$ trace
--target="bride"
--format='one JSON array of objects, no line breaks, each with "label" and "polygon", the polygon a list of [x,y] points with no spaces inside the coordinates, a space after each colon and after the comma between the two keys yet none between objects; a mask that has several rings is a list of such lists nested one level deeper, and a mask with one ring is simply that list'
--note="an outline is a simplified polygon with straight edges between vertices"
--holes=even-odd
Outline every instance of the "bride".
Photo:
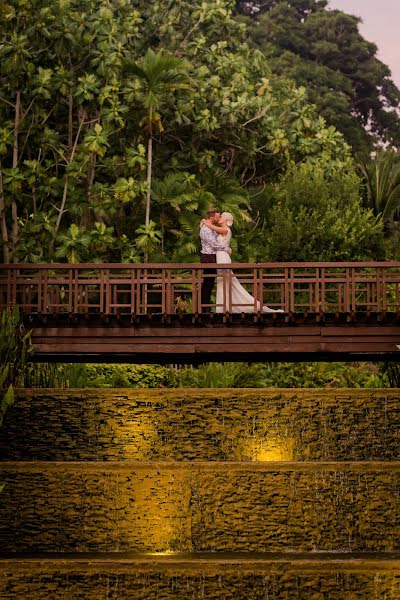
[{"label": "bride", "polygon": [[[221,313],[229,312],[238,313],[253,313],[261,310],[259,301],[255,301],[254,297],[242,286],[231,270],[225,269],[221,269],[217,271],[216,313]],[[216,260],[217,264],[230,264],[232,261],[228,252],[232,235],[231,228],[233,221],[233,217],[231,213],[227,212],[222,212],[218,226],[214,225],[208,220],[203,220],[200,225],[205,225],[218,234],[217,241],[219,247],[226,248],[216,252]],[[262,312],[268,313],[285,312],[281,309],[275,310],[263,305]],[[229,292],[231,296],[230,300],[228,297]]]}]

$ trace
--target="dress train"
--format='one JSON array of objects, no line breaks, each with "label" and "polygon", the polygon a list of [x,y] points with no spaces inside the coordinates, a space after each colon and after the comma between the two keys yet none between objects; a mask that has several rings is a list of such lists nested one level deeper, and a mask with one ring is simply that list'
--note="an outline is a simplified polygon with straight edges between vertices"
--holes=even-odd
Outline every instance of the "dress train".
[{"label": "dress train", "polygon": [[[227,312],[238,313],[254,313],[261,310],[261,306],[259,301],[255,301],[255,299],[240,283],[231,270],[225,269],[217,270],[217,274],[216,313],[223,313]],[[229,264],[232,262],[229,254],[225,251],[217,251],[216,256],[217,264]],[[262,312],[267,313],[283,313],[283,309],[272,309],[266,306],[262,306]],[[231,303],[228,297],[229,292],[231,292]],[[230,311],[229,308],[230,303],[232,307]]]}]

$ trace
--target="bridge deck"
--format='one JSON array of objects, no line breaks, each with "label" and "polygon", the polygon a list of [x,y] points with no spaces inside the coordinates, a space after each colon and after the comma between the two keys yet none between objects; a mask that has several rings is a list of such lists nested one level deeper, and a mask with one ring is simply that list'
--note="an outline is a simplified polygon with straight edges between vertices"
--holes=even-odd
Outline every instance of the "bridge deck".
[{"label": "bridge deck", "polygon": [[[260,264],[221,266],[217,276],[224,281],[224,297],[221,304],[201,305],[201,284],[205,277],[214,276],[207,265],[0,265],[0,307],[19,305],[27,326],[32,329],[36,360],[77,361],[111,361],[152,363],[203,362],[213,360],[237,361],[276,360],[398,360],[400,353],[400,263],[266,263]],[[232,270],[254,298],[254,305],[238,306],[231,303]],[[284,313],[262,313],[261,308],[266,306],[283,309]]]},{"label": "bridge deck", "polygon": [[198,363],[206,361],[277,361],[300,360],[367,360],[400,359],[400,352],[397,347],[400,342],[400,317],[395,314],[360,314],[349,314],[268,315],[211,315],[176,315],[166,318],[162,316],[142,317],[133,325],[130,319],[107,319],[102,324],[96,315],[76,316],[69,319],[27,317],[26,322],[33,330],[33,342],[36,347],[36,360],[77,361],[107,361],[168,364],[173,363]]}]

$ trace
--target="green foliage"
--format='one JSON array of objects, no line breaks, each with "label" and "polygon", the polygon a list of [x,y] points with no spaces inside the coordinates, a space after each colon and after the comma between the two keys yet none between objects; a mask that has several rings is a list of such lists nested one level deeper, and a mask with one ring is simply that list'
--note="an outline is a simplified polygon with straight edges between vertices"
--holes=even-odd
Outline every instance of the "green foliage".
[{"label": "green foliage", "polygon": [[160,232],[156,230],[156,224],[151,220],[148,225],[143,225],[139,227],[136,231],[137,235],[136,241],[136,245],[139,250],[143,250],[146,255],[154,251],[156,247],[160,244],[162,236]]},{"label": "green foliage", "polygon": [[399,376],[397,367],[393,364],[376,365],[371,363],[211,363],[196,367],[186,367],[178,368],[155,365],[89,364],[61,364],[31,363],[25,379],[26,387],[57,388],[156,388],[164,387],[213,388],[257,388],[280,387],[285,388],[308,387],[367,388],[398,387]]},{"label": "green foliage", "polygon": [[326,0],[237,0],[237,9],[242,16],[237,18],[248,25],[249,42],[267,56],[273,73],[293,79],[297,84],[306,86],[309,100],[316,104],[319,113],[331,124],[335,125],[344,135],[349,144],[357,151],[368,151],[372,145],[386,143],[398,148],[400,139],[400,120],[397,109],[400,99],[400,91],[392,81],[389,68],[377,58],[377,47],[363,38],[359,31],[360,19],[338,10],[331,10]]},{"label": "green foliage", "polygon": [[[58,2],[37,0],[19,3],[17,11],[12,2],[2,3],[0,59],[0,216],[4,213],[6,229],[2,228],[3,260],[36,262],[137,261],[148,255],[151,260],[193,260],[198,250],[198,219],[205,207],[215,203],[234,214],[243,236],[251,233],[250,217],[258,214],[251,188],[277,180],[291,161],[312,161],[329,174],[333,169],[346,172],[352,167],[349,149],[338,132],[326,125],[306,98],[306,90],[285,79],[271,76],[270,68],[262,53],[247,46],[245,28],[233,17],[231,0],[155,1],[99,0]],[[248,250],[247,238],[238,243],[237,258],[246,258]],[[150,226],[150,199],[154,226]]]},{"label": "green foliage", "polygon": [[[13,388],[11,384],[8,389],[1,399],[0,404],[0,428],[1,428],[3,421],[5,413],[10,406],[14,403],[15,396]],[[1,492],[1,487],[0,490]]]},{"label": "green foliage", "polygon": [[140,81],[139,94],[141,104],[146,111],[145,119],[143,122],[147,128],[154,126],[158,128],[160,132],[164,130],[161,120],[161,116],[159,112],[164,102],[166,102],[166,93],[172,90],[183,89],[187,90],[191,87],[189,82],[188,75],[190,64],[160,49],[155,53],[153,49],[149,48],[139,63],[131,62],[127,61],[124,66],[125,73],[135,77]]},{"label": "green foliage", "polygon": [[265,377],[265,387],[294,388],[376,388],[388,387],[388,383],[384,375],[381,374],[377,366],[370,363],[322,363],[286,363],[272,364],[268,365]]},{"label": "green foliage", "polygon": [[328,387],[339,388],[376,387],[374,388],[388,387],[387,377],[379,371],[377,366],[367,363],[257,363],[253,364],[243,363],[210,363],[195,369],[185,369],[178,371],[178,387],[207,388],[266,388],[270,387],[285,388],[323,388]]},{"label": "green foliage", "polygon": [[20,387],[37,388],[113,388],[117,387],[138,388],[175,387],[176,373],[174,369],[155,365],[95,364],[79,364],[67,363],[61,364],[39,363],[31,363],[26,369],[24,381]]},{"label": "green foliage", "polygon": [[55,253],[55,257],[61,259],[66,258],[69,263],[77,263],[82,262],[87,252],[90,240],[90,234],[86,231],[74,223],[72,223],[66,232],[59,235],[58,240],[59,245]]},{"label": "green foliage", "polygon": [[[30,341],[30,332],[26,332],[22,326],[18,308],[12,310],[7,309],[0,311],[0,428],[2,425],[5,413],[9,407],[13,404],[15,397],[13,385],[18,385],[21,380],[24,381],[24,371],[26,368],[29,355],[34,351]],[[4,488],[4,484],[0,484],[0,493]],[[6,388],[6,391],[3,396],[2,389]]]},{"label": "green foliage", "polygon": [[86,369],[85,365],[79,364],[68,364],[42,363],[32,362],[27,366],[24,387],[29,388],[75,388],[86,387],[87,380]]},{"label": "green foliage", "polygon": [[[140,101],[146,112],[139,124],[145,126],[147,134],[147,159],[148,157],[145,226],[146,230],[150,224],[150,215],[153,169],[153,137],[155,133],[161,134],[164,130],[160,112],[168,94],[171,101],[171,91],[191,89],[188,74],[190,65],[187,61],[167,53],[162,48],[156,53],[150,47],[140,63],[126,62],[125,69],[129,75],[136,76],[141,84],[141,92]],[[156,245],[148,242],[149,238],[147,235],[147,242],[141,246],[139,241],[136,246],[144,248],[146,258]]]},{"label": "green foliage", "polygon": [[290,170],[275,190],[276,202],[269,213],[268,222],[268,254],[270,260],[284,261],[291,260],[303,261],[368,260],[384,258],[383,227],[382,221],[373,215],[372,211],[363,210],[360,199],[360,180],[352,173],[347,174],[335,170],[328,178],[321,169],[310,164],[304,164]]},{"label": "green foliage", "polygon": [[400,364],[393,362],[384,363],[381,370],[383,379],[388,382],[388,387],[393,388],[400,388]]},{"label": "green foliage", "polygon": [[398,219],[389,225],[388,229],[389,235],[385,241],[386,259],[396,261],[400,260],[400,224]]},{"label": "green foliage", "polygon": [[209,363],[196,368],[190,368],[179,370],[177,374],[177,387],[203,388],[250,388],[265,387],[265,366],[257,364],[250,365],[245,363]]},{"label": "green foliage", "polygon": [[85,387],[118,388],[116,387],[139,388],[153,388],[170,386],[174,374],[172,370],[168,368],[155,365],[125,365],[103,364],[89,365],[85,365],[86,375],[86,382]]},{"label": "green foliage", "polygon": [[9,388],[9,386],[24,386],[30,359],[33,354],[34,350],[31,340],[31,331],[27,331],[22,323],[18,307],[11,309],[3,309],[0,313],[0,388]]},{"label": "green foliage", "polygon": [[375,215],[381,215],[383,220],[387,225],[391,223],[396,213],[398,214],[400,207],[400,154],[381,150],[378,153],[375,159],[368,159],[359,162],[358,166],[364,185],[364,198],[366,206],[372,210]]}]

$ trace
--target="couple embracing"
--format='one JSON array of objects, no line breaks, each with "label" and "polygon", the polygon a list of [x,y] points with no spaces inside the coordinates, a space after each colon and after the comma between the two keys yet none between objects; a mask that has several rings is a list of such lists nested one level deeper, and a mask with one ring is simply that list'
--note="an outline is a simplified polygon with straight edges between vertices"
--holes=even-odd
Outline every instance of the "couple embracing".
[{"label": "couple embracing", "polygon": [[[233,222],[233,215],[227,211],[221,213],[219,209],[214,207],[207,210],[205,219],[200,222],[201,254],[201,264],[231,264],[231,252],[230,243],[232,235],[231,229]],[[255,300],[240,283],[230,270],[221,269],[217,281],[216,306],[216,312],[223,313],[229,311],[229,305],[232,313],[245,313],[261,311],[271,313],[284,311],[280,310],[275,310],[265,306],[261,309],[260,302]],[[214,287],[217,274],[216,269],[209,269],[205,273],[201,290],[201,302],[203,312],[210,312],[211,295]]]}]

